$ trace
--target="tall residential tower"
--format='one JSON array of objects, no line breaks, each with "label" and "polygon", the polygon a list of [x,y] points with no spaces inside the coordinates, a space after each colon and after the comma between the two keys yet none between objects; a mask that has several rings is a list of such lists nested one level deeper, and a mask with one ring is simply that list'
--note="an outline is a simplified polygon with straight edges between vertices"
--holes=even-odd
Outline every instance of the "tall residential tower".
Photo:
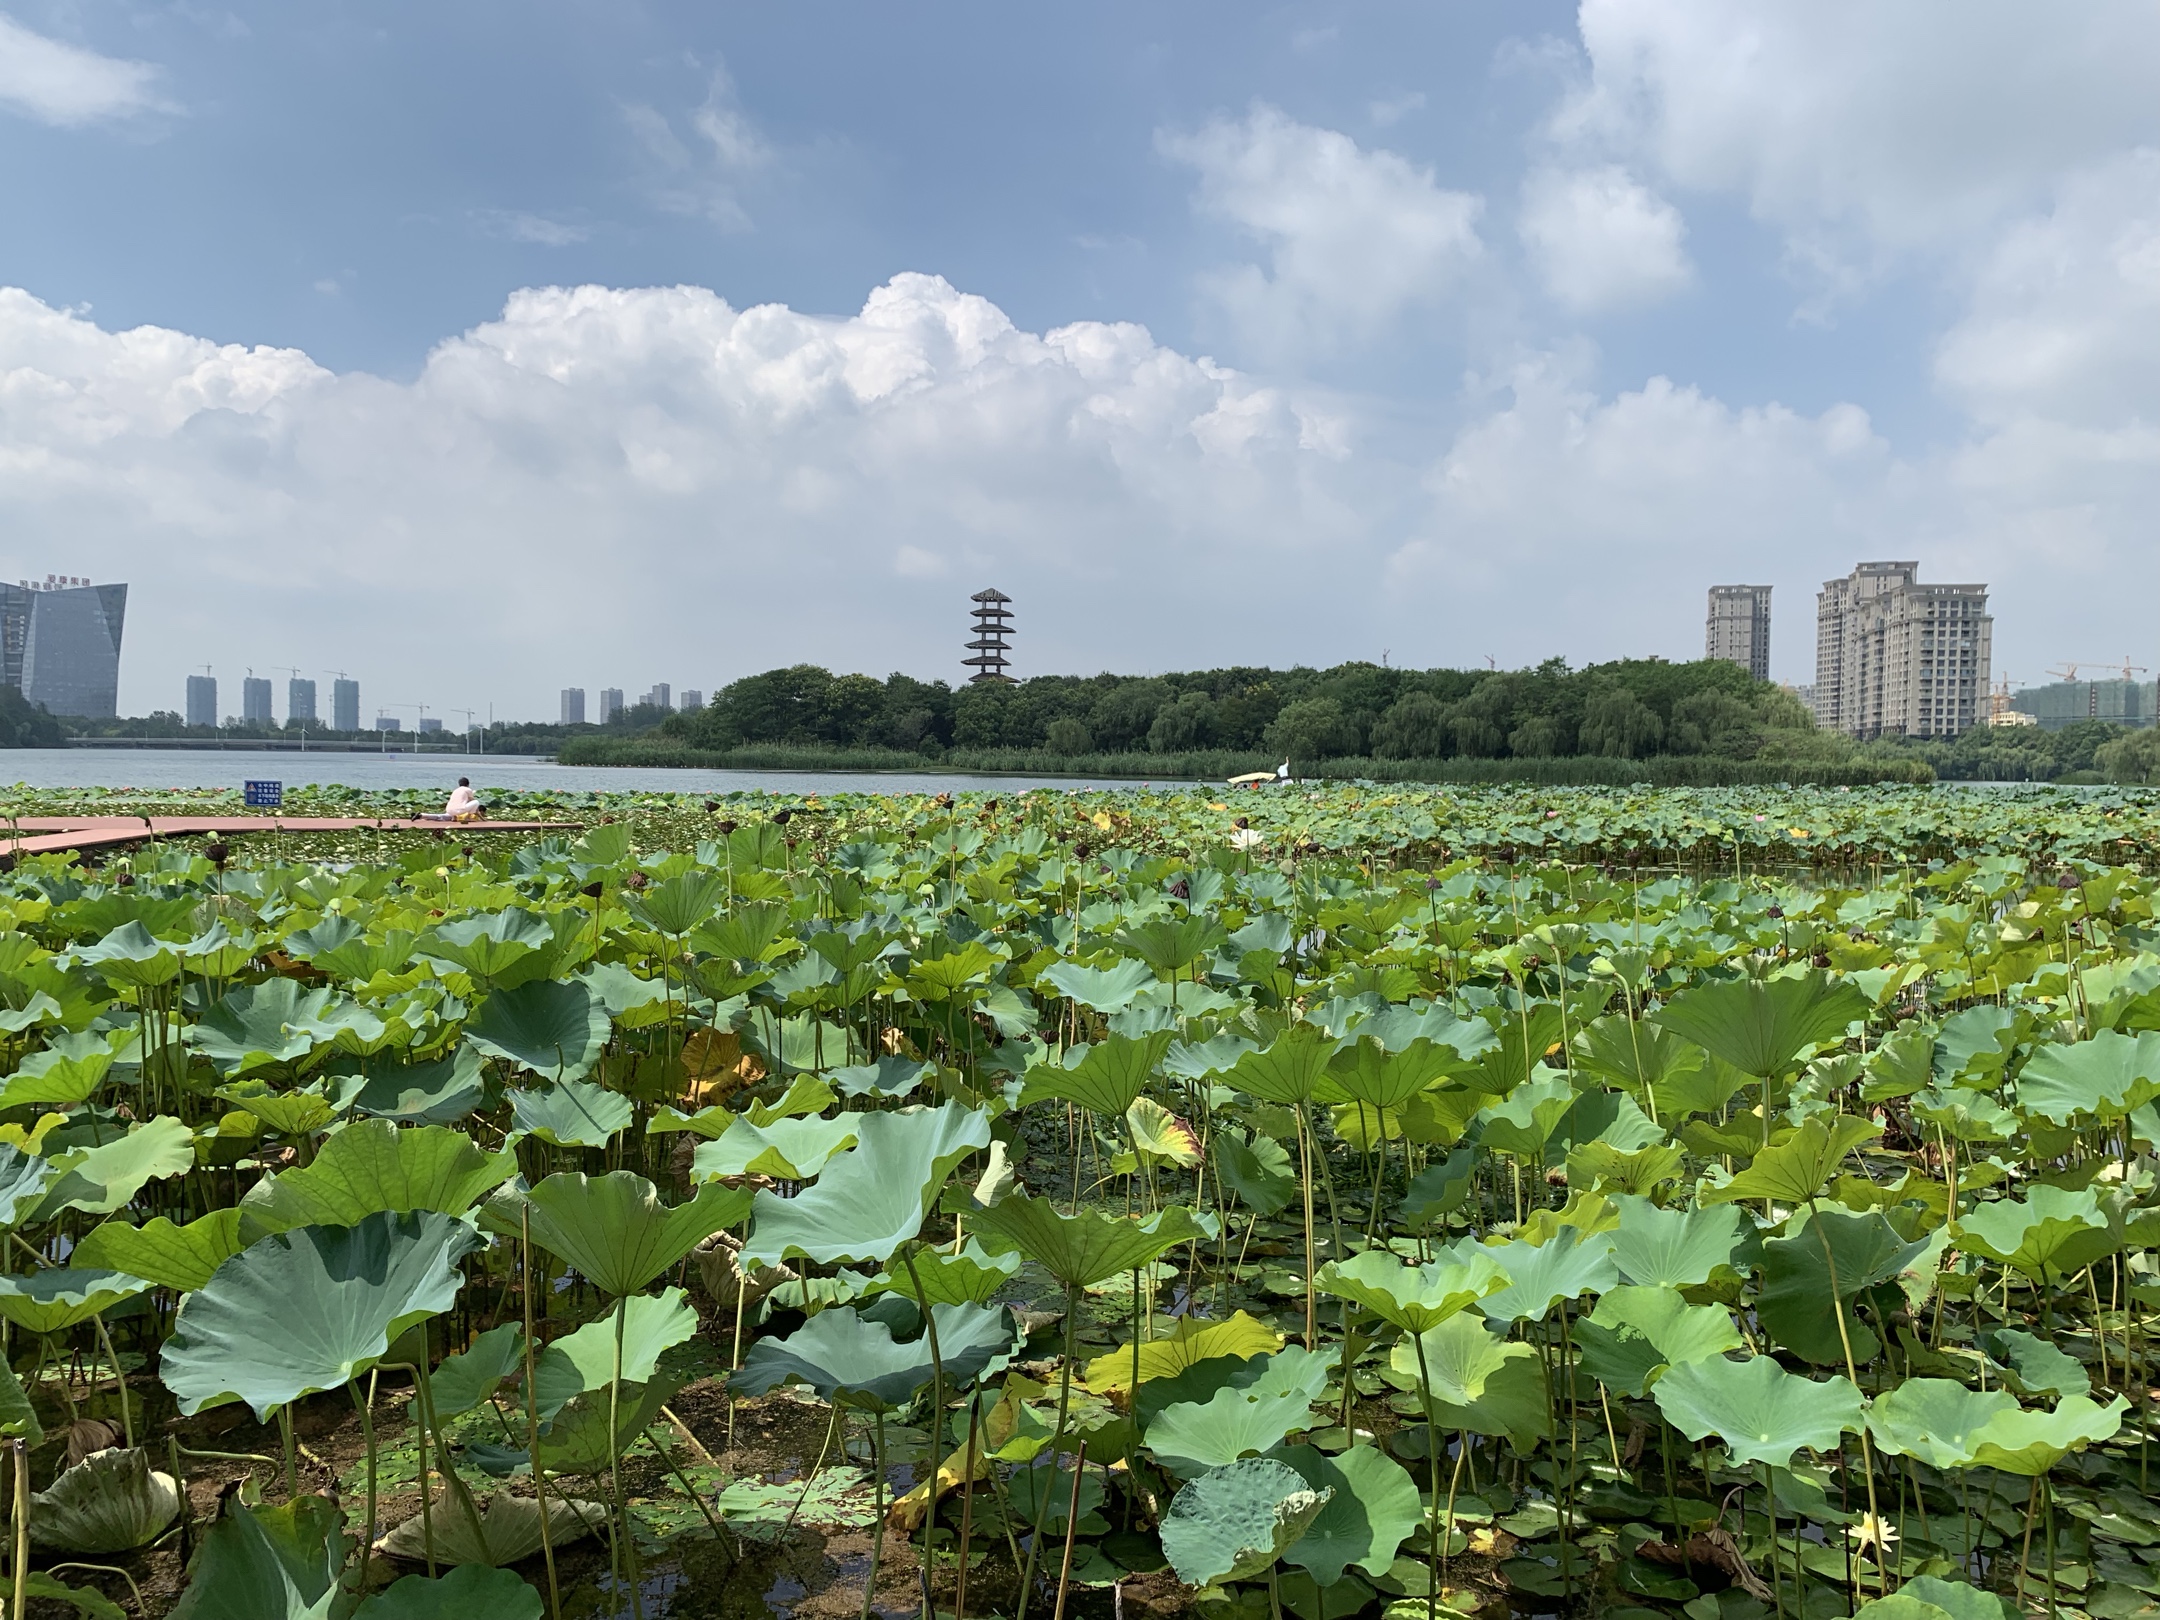
[{"label": "tall residential tower", "polygon": [[1759,681],[1768,680],[1772,586],[1728,585],[1709,588],[1705,658],[1735,662]]},{"label": "tall residential tower", "polygon": [[1985,584],[1920,584],[1917,563],[1910,560],[1861,563],[1849,577],[1825,582],[1818,598],[1818,636],[1815,711],[1819,725],[1856,737],[1953,737],[1987,720],[1992,630]]}]

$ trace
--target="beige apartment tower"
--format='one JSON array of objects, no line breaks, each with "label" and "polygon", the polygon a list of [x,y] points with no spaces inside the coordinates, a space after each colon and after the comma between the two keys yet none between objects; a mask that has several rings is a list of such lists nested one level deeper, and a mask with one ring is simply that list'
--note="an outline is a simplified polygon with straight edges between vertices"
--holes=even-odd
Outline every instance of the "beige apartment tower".
[{"label": "beige apartment tower", "polygon": [[1921,584],[1915,560],[1861,563],[1849,577],[1825,582],[1818,598],[1818,645],[1814,705],[1818,724],[1857,738],[1894,736],[1949,738],[1987,720],[1992,628],[1985,584]]},{"label": "beige apartment tower", "polygon": [[1761,682],[1768,679],[1772,586],[1726,585],[1709,589],[1705,658],[1736,663]]}]

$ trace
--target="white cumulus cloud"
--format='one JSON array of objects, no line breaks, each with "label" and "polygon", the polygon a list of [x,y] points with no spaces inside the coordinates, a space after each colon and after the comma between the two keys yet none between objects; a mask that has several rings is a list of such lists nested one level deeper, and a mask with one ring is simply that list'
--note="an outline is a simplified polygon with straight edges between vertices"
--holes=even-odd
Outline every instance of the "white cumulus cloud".
[{"label": "white cumulus cloud", "polygon": [[1546,289],[1565,310],[1582,315],[1652,303],[1688,287],[1694,276],[1684,245],[1686,226],[1678,211],[1614,164],[1576,170],[1538,169],[1525,180],[1519,228],[1528,255]]},{"label": "white cumulus cloud", "polygon": [[1260,354],[1283,359],[1372,343],[1412,309],[1448,298],[1484,251],[1476,228],[1483,202],[1477,195],[1440,186],[1433,173],[1387,150],[1366,150],[1345,133],[1302,124],[1263,103],[1242,120],[1216,119],[1194,132],[1158,134],[1159,150],[1199,173],[1195,204],[1204,214],[1225,221],[1266,250],[1266,263],[1248,263],[1208,276],[1206,288]]},{"label": "white cumulus cloud", "polygon": [[157,109],[161,105],[153,91],[160,69],[150,64],[105,56],[83,47],[41,35],[0,14],[0,104],[43,123],[66,127],[126,117]]}]

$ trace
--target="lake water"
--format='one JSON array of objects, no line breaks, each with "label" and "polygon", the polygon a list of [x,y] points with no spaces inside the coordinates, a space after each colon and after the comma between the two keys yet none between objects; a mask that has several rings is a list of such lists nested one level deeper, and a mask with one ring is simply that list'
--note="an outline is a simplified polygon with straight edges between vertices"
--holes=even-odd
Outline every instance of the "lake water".
[{"label": "lake water", "polygon": [[488,790],[721,793],[766,791],[787,794],[858,792],[898,794],[968,790],[1016,792],[1031,788],[1098,790],[1135,787],[1139,783],[1068,778],[914,773],[744,771],[563,766],[534,757],[352,752],[81,748],[53,750],[10,750],[0,754],[0,781],[30,788],[239,788],[246,779],[276,780],[288,785],[338,785],[377,790],[447,791],[459,776],[468,776],[484,800]]}]

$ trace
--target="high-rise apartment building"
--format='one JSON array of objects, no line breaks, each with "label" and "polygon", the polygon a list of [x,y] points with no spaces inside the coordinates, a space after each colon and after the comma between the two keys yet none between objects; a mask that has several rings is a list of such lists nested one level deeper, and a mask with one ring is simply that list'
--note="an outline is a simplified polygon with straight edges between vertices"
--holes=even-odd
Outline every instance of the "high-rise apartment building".
[{"label": "high-rise apartment building", "polygon": [[216,728],[219,724],[218,685],[214,677],[208,674],[187,676],[185,717],[187,726]]},{"label": "high-rise apartment building", "polygon": [[1709,588],[1705,658],[1730,661],[1748,670],[1755,680],[1768,680],[1772,586],[1728,585]]},{"label": "high-rise apartment building", "polygon": [[664,712],[672,711],[672,689],[669,683],[662,682],[647,691],[639,700],[641,705],[654,707]]},{"label": "high-rise apartment building", "polygon": [[243,680],[242,723],[274,725],[271,681],[250,675]]},{"label": "high-rise apartment building", "polygon": [[704,707],[704,693],[699,689],[684,689],[680,696],[679,708],[681,712],[690,713],[696,712]]},{"label": "high-rise apartment building", "polygon": [[0,587],[0,682],[15,687],[30,701],[54,714],[87,718],[113,718],[117,711],[117,675],[128,588],[125,584],[93,585],[86,579],[48,575],[42,585],[28,580]]},{"label": "high-rise apartment building", "polygon": [[560,693],[560,706],[559,723],[566,726],[584,724],[586,715],[585,691],[581,688],[563,688]]},{"label": "high-rise apartment building", "polygon": [[619,717],[624,710],[624,695],[621,689],[605,688],[599,692],[599,705],[598,722],[604,725]]},{"label": "high-rise apartment building", "polygon": [[314,724],[317,720],[317,685],[314,680],[295,677],[288,682],[288,723]]},{"label": "high-rise apartment building", "polygon": [[332,696],[332,725],[334,729],[346,732],[357,732],[360,728],[360,695],[359,684],[356,680],[340,678],[333,681]]},{"label": "high-rise apartment building", "polygon": [[1818,642],[1814,708],[1819,725],[1856,737],[1953,737],[1987,720],[1992,630],[1985,584],[1921,584],[1915,560],[1861,563],[1850,577],[1826,582],[1818,597]]}]

